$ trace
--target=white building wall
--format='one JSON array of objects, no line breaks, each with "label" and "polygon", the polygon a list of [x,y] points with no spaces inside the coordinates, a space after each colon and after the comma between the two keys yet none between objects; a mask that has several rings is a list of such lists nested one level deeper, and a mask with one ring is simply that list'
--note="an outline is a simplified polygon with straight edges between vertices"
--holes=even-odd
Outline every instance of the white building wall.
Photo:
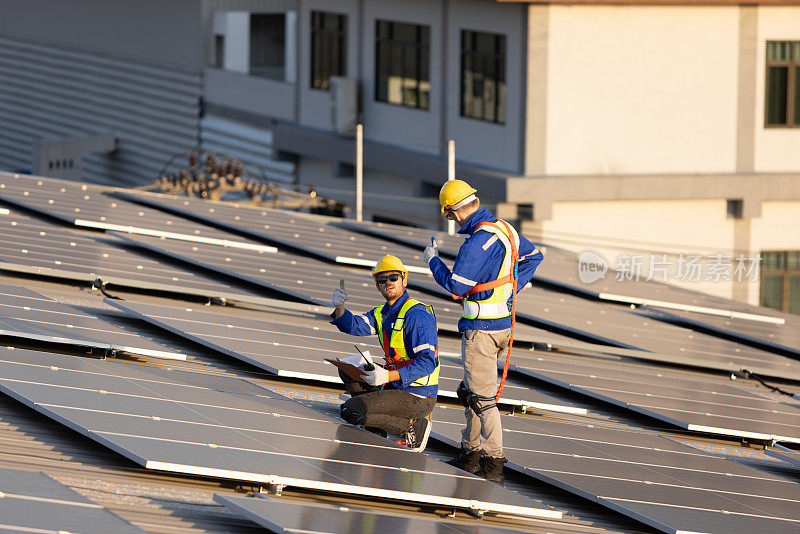
[{"label": "white building wall", "polygon": [[587,7],[551,6],[549,20],[546,169],[548,174],[614,174],[702,172],[734,172],[736,161],[738,30],[738,7],[645,7],[623,6]]},{"label": "white building wall", "polygon": [[[706,279],[709,273],[706,267],[701,269],[700,280],[679,279],[678,266],[681,256],[686,263],[693,257],[701,256],[698,261],[707,265],[717,255],[736,255],[741,251],[734,251],[734,220],[727,217],[725,200],[658,200],[644,201],[558,202],[553,205],[552,219],[524,226],[523,231],[531,238],[578,253],[588,250],[595,251],[605,258],[611,269],[627,262],[640,264],[640,279],[645,280],[652,274],[655,281],[670,283],[730,299],[733,293],[733,284],[731,280]],[[663,261],[667,262],[668,274],[665,280],[657,266]],[[651,271],[651,257],[655,268]]]},{"label": "white building wall", "polygon": [[766,53],[766,40],[800,40],[800,10],[796,7],[760,7],[758,11],[758,34],[756,100],[755,171],[763,172],[800,171],[800,128],[787,128],[765,127]]}]

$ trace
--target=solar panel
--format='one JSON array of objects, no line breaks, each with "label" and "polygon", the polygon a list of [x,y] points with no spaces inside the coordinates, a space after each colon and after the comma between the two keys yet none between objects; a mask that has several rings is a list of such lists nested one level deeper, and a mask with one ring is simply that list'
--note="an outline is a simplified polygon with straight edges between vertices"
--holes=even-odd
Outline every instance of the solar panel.
[{"label": "solar panel", "polygon": [[[645,314],[612,304],[587,300],[575,296],[532,287],[520,292],[517,301],[517,324],[527,321],[542,325],[596,344],[609,344],[620,349],[598,349],[604,352],[638,358],[727,371],[738,371],[745,368],[753,372],[767,376],[791,379],[800,379],[800,363],[789,358],[678,326],[655,320]],[[446,294],[434,281],[410,278],[408,283],[417,288]],[[575,348],[592,349],[584,346]]]},{"label": "solar panel", "polygon": [[779,401],[763,397],[733,386],[727,380],[650,366],[575,356],[542,354],[528,355],[523,353],[514,358],[514,370],[527,375],[675,425],[689,430],[768,441],[800,442],[800,410]]},{"label": "solar panel", "polygon": [[103,193],[110,188],[66,181],[0,173],[0,197],[3,201],[53,217],[69,225],[106,230],[112,230],[171,238],[274,253],[276,248],[235,236],[219,230],[192,222],[180,217],[170,216],[161,211],[141,206],[127,201],[109,197]]},{"label": "solar panel", "polygon": [[[339,280],[344,278],[349,297],[348,308],[364,312],[374,307],[380,297],[369,272],[326,263],[315,259],[283,252],[276,254],[262,254],[220,247],[126,234],[115,234],[123,240],[154,252],[210,269],[232,278],[247,281],[318,306],[330,306],[330,300],[333,289],[339,286]],[[447,300],[420,294],[410,289],[411,296],[434,307],[439,329],[458,333],[457,323],[461,316],[461,307],[447,294]],[[569,339],[522,323],[515,334],[518,341],[571,343]],[[414,286],[420,275],[410,273],[409,284]]]},{"label": "solar panel", "polygon": [[[689,290],[684,288],[651,280],[639,280],[617,279],[617,273],[612,270],[602,279],[592,283],[583,283],[578,275],[578,254],[555,247],[546,246],[546,259],[537,270],[534,281],[541,281],[571,292],[577,292],[597,299],[687,311],[690,315],[702,320],[709,314],[717,314],[746,321],[765,322],[769,324],[784,324],[782,314],[754,306]],[[330,223],[364,233],[400,242],[420,250],[429,245],[431,236],[436,237],[440,253],[454,259],[464,239],[461,234],[450,235],[446,233],[383,223],[361,222],[341,219]]]},{"label": "solar panel", "polygon": [[[264,314],[228,308],[223,310],[187,308],[108,300],[107,303],[128,313],[181,336],[280,376],[290,377],[341,384],[337,369],[323,360],[354,353],[354,342],[357,338],[361,347],[377,356],[383,353],[373,337],[351,337],[335,331],[333,326],[300,317],[285,318],[283,323],[269,320]],[[565,413],[585,414],[586,410],[529,388],[516,385],[510,380],[504,390],[503,403],[528,409],[542,409]],[[456,398],[455,390],[464,375],[460,361],[460,344],[443,338],[440,342],[440,397]]]},{"label": "solar panel", "polygon": [[316,490],[526,516],[560,518],[562,514],[546,506],[352,426],[340,424],[308,407],[266,391],[264,395],[230,394],[229,378],[213,388],[182,384],[183,371],[159,371],[144,366],[20,350],[0,349],[0,390],[32,408],[149,469],[244,481],[258,484],[299,487]]},{"label": "solar panel", "polygon": [[765,453],[770,456],[774,457],[789,463],[795,468],[800,468],[800,452],[778,445],[777,445],[772,448],[765,449]]},{"label": "solar panel", "polygon": [[72,532],[86,534],[105,534],[109,532],[124,534],[144,534],[142,530],[132,525],[76,492],[43,473],[0,468],[0,532],[18,532],[66,534]]},{"label": "solar panel", "polygon": [[[92,283],[99,277],[106,283],[118,286],[183,294],[205,297],[217,297],[268,305],[275,304],[274,300],[258,296],[203,275],[194,273],[167,263],[121,248],[118,241],[112,243],[111,238],[91,237],[82,232],[66,229],[13,212],[9,218],[0,218],[0,229],[4,237],[0,244],[0,270]],[[318,308],[294,303],[281,303],[280,306],[292,306],[314,313]]]},{"label": "solar panel", "polygon": [[785,316],[786,323],[782,325],[706,314],[700,315],[684,311],[672,310],[668,312],[661,310],[642,308],[641,313],[657,319],[684,325],[724,337],[755,345],[769,351],[800,355],[800,320],[789,316]]},{"label": "solar panel", "polygon": [[[697,450],[660,436],[593,425],[557,422],[522,416],[502,416],[504,447],[510,468],[594,501],[665,532],[768,532],[772,533],[795,532],[800,528],[800,502],[794,482]],[[462,411],[438,405],[434,412],[433,437],[454,445],[460,441],[460,430],[464,423]]]},{"label": "solar panel", "polygon": [[54,343],[76,345],[111,350],[116,350],[162,358],[185,360],[186,355],[168,350],[164,347],[140,335],[125,331],[99,318],[84,314],[28,289],[14,285],[0,284],[0,335],[22,338]]},{"label": "solar panel", "polygon": [[475,522],[469,523],[443,519],[436,519],[349,507],[289,502],[268,498],[258,498],[238,497],[215,494],[214,500],[229,509],[246,517],[259,525],[277,533],[334,533],[385,534],[508,534],[521,531],[485,525]]},{"label": "solar panel", "polygon": [[234,233],[268,241],[287,247],[306,252],[324,260],[339,263],[373,267],[379,258],[387,254],[398,256],[411,273],[431,275],[422,255],[422,250],[394,244],[329,224],[329,219],[314,215],[240,204],[222,203],[177,196],[148,193],[119,192],[119,197],[127,199],[136,199],[149,205],[169,210],[219,226]]}]

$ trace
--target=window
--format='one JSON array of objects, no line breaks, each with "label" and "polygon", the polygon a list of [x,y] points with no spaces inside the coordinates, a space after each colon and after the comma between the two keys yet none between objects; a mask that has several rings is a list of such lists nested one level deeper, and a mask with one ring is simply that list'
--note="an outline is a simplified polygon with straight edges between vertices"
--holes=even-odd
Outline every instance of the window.
[{"label": "window", "polygon": [[767,41],[766,82],[766,126],[779,126],[800,127],[800,41]]},{"label": "window", "polygon": [[225,39],[223,35],[214,35],[214,66],[217,68],[224,68],[224,47]]},{"label": "window", "polygon": [[261,76],[277,80],[284,80],[285,72],[285,31],[286,19],[285,14],[252,14],[250,18],[250,59],[249,74],[256,76]]},{"label": "window", "polygon": [[429,106],[430,81],[429,74],[429,47],[430,31],[429,26],[416,25],[383,21],[378,20],[376,24],[376,74],[375,99],[378,101],[427,110]]},{"label": "window", "polygon": [[496,34],[470,31],[461,31],[461,116],[503,124],[505,120],[506,85],[505,80],[505,53],[506,43],[505,36]]},{"label": "window", "polygon": [[329,77],[334,76],[343,76],[346,72],[346,15],[314,11],[311,14],[311,87],[316,89],[329,90]]},{"label": "window", "polygon": [[790,313],[800,315],[800,251],[766,251],[761,253],[761,305]]}]

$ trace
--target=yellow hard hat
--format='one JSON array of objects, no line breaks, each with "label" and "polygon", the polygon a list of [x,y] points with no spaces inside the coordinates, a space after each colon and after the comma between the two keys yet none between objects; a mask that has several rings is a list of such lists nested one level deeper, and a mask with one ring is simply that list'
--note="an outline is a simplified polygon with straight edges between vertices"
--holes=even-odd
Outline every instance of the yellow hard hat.
[{"label": "yellow hard hat", "polygon": [[439,197],[442,216],[447,208],[458,209],[464,205],[475,200],[474,193],[478,192],[467,183],[461,180],[453,180],[445,183],[440,190]]},{"label": "yellow hard hat", "polygon": [[408,272],[400,259],[392,255],[386,255],[378,261],[372,273],[374,278],[376,278],[378,274],[390,271],[396,271],[402,273],[403,277],[407,279]]}]

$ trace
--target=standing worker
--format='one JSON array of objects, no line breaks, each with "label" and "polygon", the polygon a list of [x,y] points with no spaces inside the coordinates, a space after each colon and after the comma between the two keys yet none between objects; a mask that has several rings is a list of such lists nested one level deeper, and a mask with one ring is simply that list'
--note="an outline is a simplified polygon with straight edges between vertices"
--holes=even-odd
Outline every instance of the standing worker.
[{"label": "standing worker", "polygon": [[354,315],[343,307],[348,298],[343,279],[333,293],[332,303],[335,308],[331,323],[343,332],[358,336],[377,335],[384,352],[386,367],[376,366],[363,377],[364,382],[352,380],[340,371],[340,376],[352,397],[339,407],[342,419],[352,424],[378,430],[384,437],[386,432],[405,437],[405,443],[415,451],[424,450],[430,433],[431,426],[429,417],[437,399],[439,370],[437,327],[432,308],[410,298],[406,290],[408,271],[398,257],[387,255],[377,263],[372,273],[377,288],[387,302],[363,315]]},{"label": "standing worker", "polygon": [[515,294],[530,281],[543,256],[530,241],[519,235],[511,225],[492,216],[486,208],[481,208],[475,189],[461,179],[444,183],[439,195],[442,214],[460,226],[458,233],[468,235],[457,254],[452,273],[438,255],[438,248],[434,238],[423,253],[436,282],[462,302],[463,312],[458,327],[462,337],[462,358],[464,377],[456,393],[465,407],[466,427],[462,432],[461,448],[450,464],[499,484],[504,485],[503,465],[507,462],[503,454],[501,421],[496,402],[502,389],[497,387],[497,359],[509,351],[513,338]]}]

